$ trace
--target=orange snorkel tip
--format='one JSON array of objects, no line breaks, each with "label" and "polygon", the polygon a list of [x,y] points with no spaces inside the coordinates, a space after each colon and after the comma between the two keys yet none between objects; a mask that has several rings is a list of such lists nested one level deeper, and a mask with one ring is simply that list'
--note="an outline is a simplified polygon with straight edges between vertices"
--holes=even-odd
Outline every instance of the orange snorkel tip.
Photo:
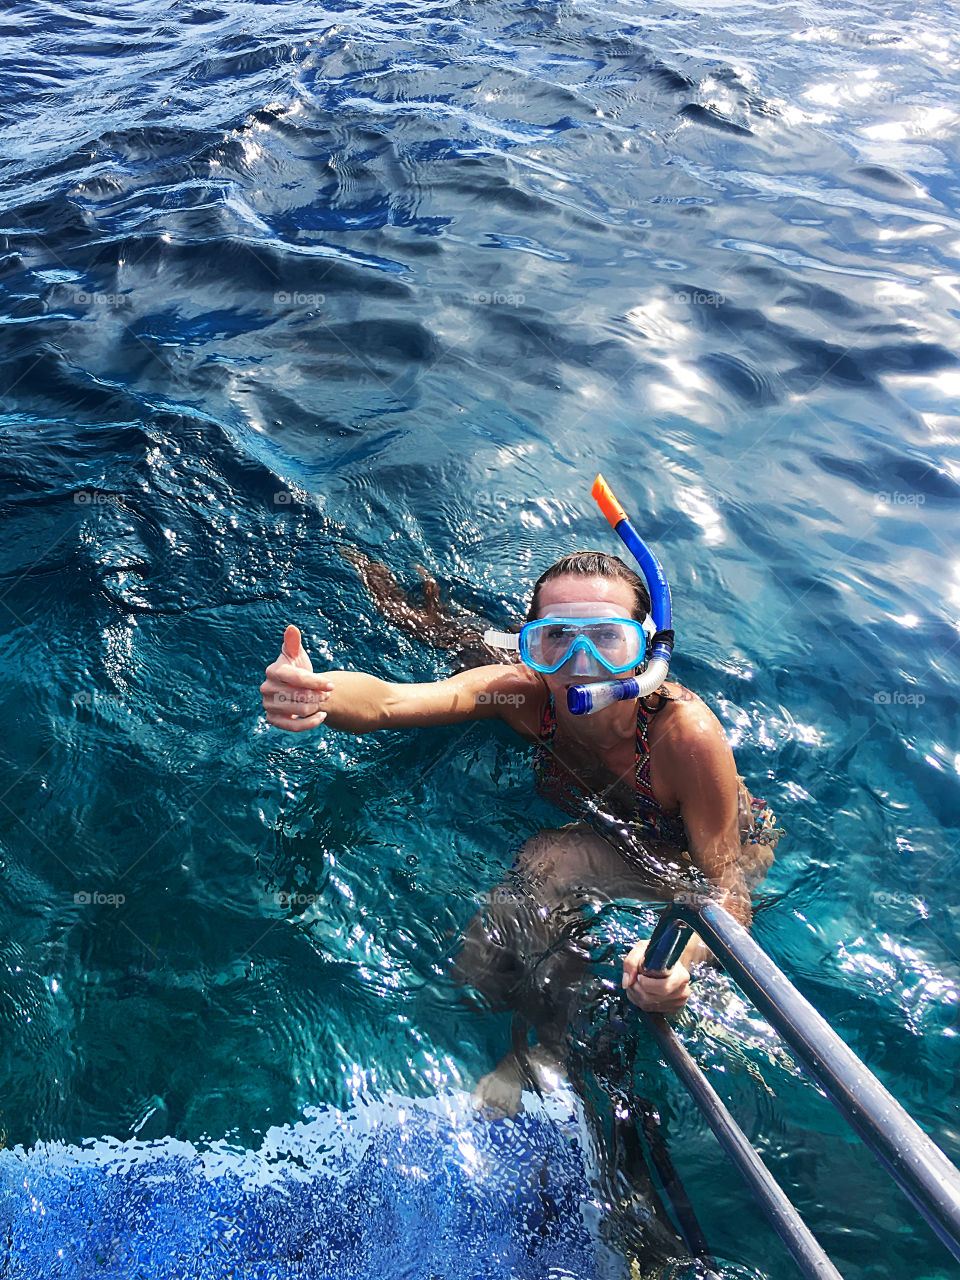
[{"label": "orange snorkel tip", "polygon": [[602,475],[598,473],[591,490],[591,495],[595,500],[611,526],[615,529],[620,522],[626,518],[626,512],[613,494],[608,484]]}]

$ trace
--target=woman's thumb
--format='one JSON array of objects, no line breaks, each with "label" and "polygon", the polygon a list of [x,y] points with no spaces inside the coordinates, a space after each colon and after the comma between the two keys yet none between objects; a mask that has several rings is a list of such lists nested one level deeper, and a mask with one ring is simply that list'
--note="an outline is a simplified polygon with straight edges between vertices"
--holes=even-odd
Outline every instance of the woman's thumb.
[{"label": "woman's thumb", "polygon": [[296,665],[308,669],[312,669],[310,661],[302,646],[301,635],[298,628],[293,624],[286,626],[282,648],[282,653],[287,659]]}]

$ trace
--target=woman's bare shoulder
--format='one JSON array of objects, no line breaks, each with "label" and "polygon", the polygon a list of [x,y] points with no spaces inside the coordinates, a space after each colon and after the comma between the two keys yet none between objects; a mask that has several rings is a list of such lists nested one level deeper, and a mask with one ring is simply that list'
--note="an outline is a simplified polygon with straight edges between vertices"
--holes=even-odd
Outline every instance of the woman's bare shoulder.
[{"label": "woman's bare shoulder", "polygon": [[497,701],[499,717],[525,739],[534,742],[539,740],[542,719],[549,697],[549,691],[541,675],[521,662],[512,666],[507,680],[497,679],[491,681],[490,694]]},{"label": "woman's bare shoulder", "polygon": [[665,705],[672,705],[694,703],[706,706],[696,693],[677,682],[669,681],[664,683],[661,687],[665,695]]},{"label": "woman's bare shoulder", "polygon": [[702,733],[706,730],[723,733],[722,726],[713,711],[695,692],[675,682],[669,682],[662,686],[664,698],[651,720],[651,737],[673,739]]},{"label": "woman's bare shoulder", "polygon": [[708,705],[693,691],[673,682],[664,686],[668,698],[653,718],[657,740],[668,746],[678,750],[685,755],[692,750],[696,753],[706,750],[714,751],[719,750],[726,754],[730,750],[722,724]]}]

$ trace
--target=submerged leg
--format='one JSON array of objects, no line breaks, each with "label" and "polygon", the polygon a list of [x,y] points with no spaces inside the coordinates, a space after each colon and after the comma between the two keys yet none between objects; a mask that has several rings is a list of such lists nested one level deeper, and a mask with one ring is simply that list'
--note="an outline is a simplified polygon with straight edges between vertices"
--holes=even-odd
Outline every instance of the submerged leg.
[{"label": "submerged leg", "polygon": [[564,1074],[565,1043],[572,1018],[600,993],[589,974],[590,952],[583,942],[584,905],[622,896],[646,896],[642,877],[583,823],[557,830],[547,829],[530,838],[519,851],[511,876],[488,894],[485,904],[468,924],[454,968],[459,981],[476,989],[488,1007],[498,1010],[512,1009],[537,1030],[537,1046],[516,1045],[479,1084],[475,1095],[480,1106],[496,1114],[515,1115],[524,1086],[555,1087],[556,1076]]},{"label": "submerged leg", "polygon": [[583,905],[623,896],[646,897],[648,887],[641,876],[584,824],[573,824],[559,830],[545,829],[528,839],[519,851],[509,877],[489,891],[484,904],[468,924],[455,963],[456,980],[475,988],[492,1009],[520,1008],[536,1025],[542,1022],[554,998],[566,1007],[570,992],[584,976],[590,955],[578,943]]}]

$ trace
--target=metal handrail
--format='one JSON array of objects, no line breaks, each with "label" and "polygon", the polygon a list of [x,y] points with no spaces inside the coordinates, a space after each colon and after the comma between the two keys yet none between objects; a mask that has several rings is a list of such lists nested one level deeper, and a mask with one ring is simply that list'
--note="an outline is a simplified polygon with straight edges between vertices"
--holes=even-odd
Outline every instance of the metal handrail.
[{"label": "metal handrail", "polygon": [[[645,973],[668,970],[692,928],[793,1051],[804,1067],[830,1097],[850,1125],[867,1144],[955,1258],[960,1259],[960,1172],[788,979],[744,928],[710,896],[681,895],[662,913],[643,957]],[[643,1014],[660,1045],[745,1178],[760,1196],[762,1207],[807,1276],[822,1278],[840,1275],[826,1257],[680,1041],[662,1015]]]},{"label": "metal handrail", "polygon": [[759,1206],[808,1280],[842,1280],[841,1276],[755,1150],[705,1076],[662,1015],[639,1011],[667,1059],[673,1067],[731,1160],[752,1191]]}]

